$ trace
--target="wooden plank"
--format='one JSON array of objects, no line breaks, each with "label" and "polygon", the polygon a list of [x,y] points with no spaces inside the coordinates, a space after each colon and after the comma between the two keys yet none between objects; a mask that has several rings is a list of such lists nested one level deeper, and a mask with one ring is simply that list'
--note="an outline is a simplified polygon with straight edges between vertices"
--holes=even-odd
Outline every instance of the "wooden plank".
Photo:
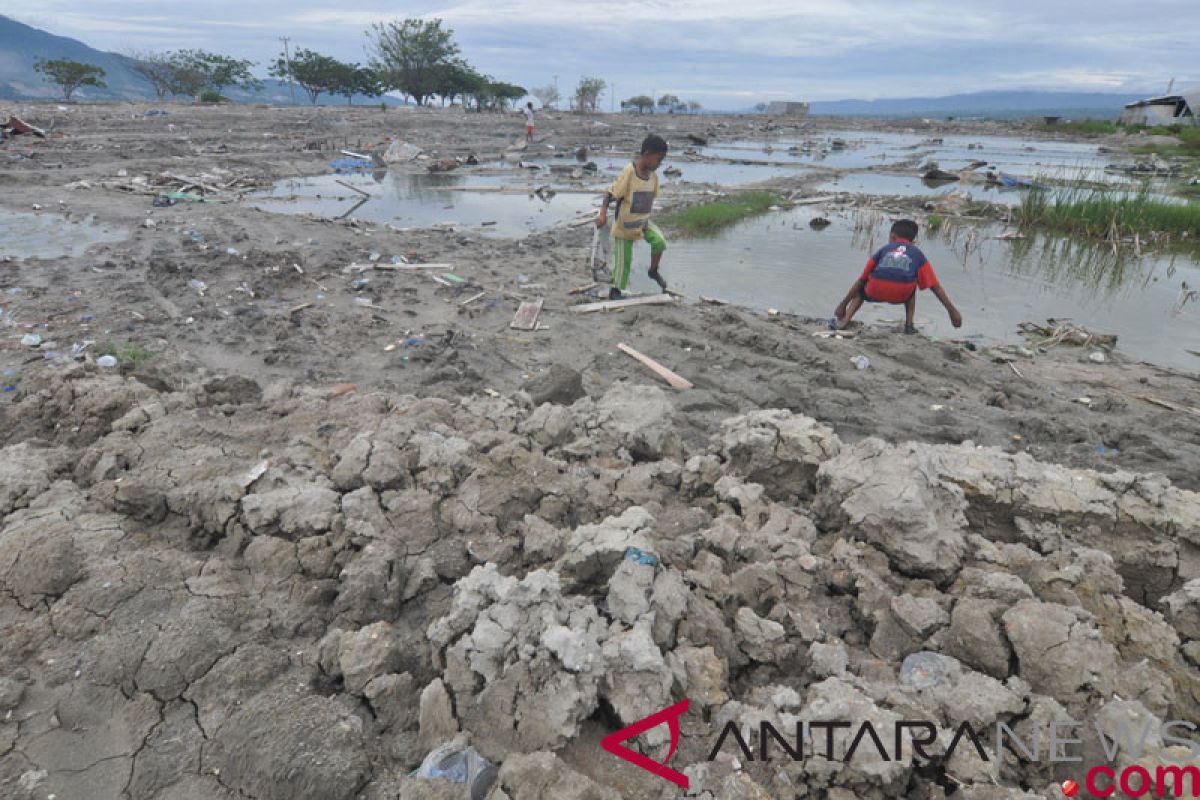
[{"label": "wooden plank", "polygon": [[377,270],[392,271],[416,271],[429,269],[442,270],[448,271],[453,269],[454,265],[450,263],[405,264],[376,263],[372,267]]},{"label": "wooden plank", "polygon": [[570,310],[575,313],[587,313],[612,310],[642,305],[670,304],[675,302],[675,298],[669,294],[661,294],[584,304],[572,306]]},{"label": "wooden plank", "polygon": [[664,380],[674,388],[683,389],[693,388],[693,384],[656,361],[644,355],[625,344],[620,342],[618,349],[637,360]]},{"label": "wooden plank", "polygon": [[598,286],[600,284],[593,282],[586,285],[574,288],[568,291],[568,294],[580,294],[588,291]]},{"label": "wooden plank", "polygon": [[306,309],[313,305],[310,301],[296,306],[290,309],[288,313],[293,314]]},{"label": "wooden plank", "polygon": [[539,298],[535,301],[526,301],[521,303],[509,327],[520,330],[535,330],[537,327],[537,320],[543,306],[544,298]]},{"label": "wooden plank", "polygon": [[371,197],[372,195],[368,192],[343,181],[339,179],[335,179],[335,182],[346,188],[366,197]]}]

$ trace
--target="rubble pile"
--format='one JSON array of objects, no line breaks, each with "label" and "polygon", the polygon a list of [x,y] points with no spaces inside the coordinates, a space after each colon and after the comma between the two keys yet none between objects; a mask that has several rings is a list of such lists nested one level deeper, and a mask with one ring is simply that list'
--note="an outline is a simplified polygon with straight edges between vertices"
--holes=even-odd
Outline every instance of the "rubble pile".
[{"label": "rubble pile", "polygon": [[[1028,739],[1049,720],[1067,718],[1109,730],[1131,719],[1159,722],[1200,717],[1200,498],[1156,476],[1072,470],[977,446],[841,442],[829,428],[789,411],[758,411],[726,420],[703,448],[685,444],[670,398],[658,387],[619,383],[600,396],[534,406],[528,394],[448,400],[255,384],[247,379],[141,380],[80,365],[38,378],[0,420],[0,782],[9,798],[92,797],[240,799],[461,797],[464,788],[444,779],[409,776],[431,750],[459,737],[498,767],[488,798],[676,797],[679,789],[601,751],[599,738],[687,697],[691,705],[671,765],[688,776],[695,797],[1051,797],[1079,765],[1027,760],[1010,748],[986,763],[968,746],[947,757],[887,759],[867,745],[852,760],[756,758],[760,722],[790,735],[801,721],[869,720],[886,743],[899,720],[934,720],[942,750],[963,721],[983,732],[999,722]],[[672,745],[666,725],[642,734],[636,746],[661,763]],[[711,744],[730,721],[747,732],[751,762],[730,738],[710,761]]]}]

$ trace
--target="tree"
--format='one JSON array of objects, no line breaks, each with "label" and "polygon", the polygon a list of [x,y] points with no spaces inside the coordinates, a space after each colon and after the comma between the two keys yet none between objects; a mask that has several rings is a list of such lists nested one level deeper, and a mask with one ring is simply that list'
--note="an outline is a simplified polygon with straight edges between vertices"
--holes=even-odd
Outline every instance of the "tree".
[{"label": "tree", "polygon": [[686,106],[676,95],[668,94],[663,96],[659,99],[657,104],[660,109],[669,113],[676,113],[685,110]]},{"label": "tree", "polygon": [[196,96],[206,88],[219,94],[228,86],[238,86],[250,90],[261,88],[262,84],[249,72],[252,62],[201,50],[180,50],[173,54],[171,61],[173,68],[172,93]]},{"label": "tree", "polygon": [[107,85],[104,79],[106,73],[104,69],[98,66],[79,62],[68,59],[60,59],[50,60],[40,59],[34,64],[34,69],[45,76],[52,82],[60,87],[64,94],[64,99],[69,101],[73,93],[81,86],[87,86],[106,89]]},{"label": "tree", "polygon": [[766,103],[761,102],[755,105],[754,110],[758,113],[765,113],[768,107]]},{"label": "tree", "polygon": [[432,82],[432,94],[441,98],[444,105],[478,87],[478,81],[483,79],[470,66],[460,59],[455,60],[439,66],[434,70],[434,78]]},{"label": "tree", "polygon": [[185,50],[171,53],[168,58],[168,80],[167,89],[171,94],[173,98],[180,95],[196,97],[202,92],[206,84],[206,78],[203,65],[197,57],[198,51]]},{"label": "tree", "polygon": [[249,90],[261,89],[262,83],[249,72],[253,62],[213,53],[204,53],[203,63],[205,68],[206,86],[219,93],[228,86],[237,86]]},{"label": "tree", "polygon": [[300,48],[289,58],[283,53],[274,61],[269,70],[269,74],[280,79],[291,79],[301,86],[308,95],[312,105],[316,105],[320,94],[328,92],[340,92],[347,82],[353,82],[352,74],[355,66],[346,64],[334,58],[306,49]]},{"label": "tree", "polygon": [[689,100],[686,104],[688,112],[692,114],[695,114],[702,110],[702,105],[698,102],[694,100]]},{"label": "tree", "polygon": [[400,23],[376,23],[366,35],[373,38],[369,45],[372,58],[371,65],[384,79],[389,86],[412,96],[418,105],[423,105],[426,98],[436,93],[440,70],[455,62],[459,51],[451,29],[443,29],[441,19],[425,20],[409,18]]},{"label": "tree", "polygon": [[529,94],[527,90],[523,87],[509,83],[503,82],[492,82],[490,94],[496,101],[500,110],[504,110],[508,103],[514,103]]},{"label": "tree", "polygon": [[533,89],[531,93],[539,100],[543,107],[554,107],[561,99],[560,93],[553,84]]},{"label": "tree", "polygon": [[622,110],[627,111],[637,110],[639,113],[643,114],[653,109],[654,105],[654,101],[651,97],[644,95],[640,95],[629,98],[621,103]]},{"label": "tree", "polygon": [[170,90],[173,74],[170,53],[158,53],[147,51],[134,51],[127,56],[133,61],[132,69],[149,82],[155,90],[157,98],[161,101]]},{"label": "tree", "polygon": [[347,102],[352,105],[354,94],[363,95],[369,98],[381,97],[386,91],[378,74],[372,68],[355,65],[346,65],[351,71],[346,75],[346,79],[336,92],[347,98]]},{"label": "tree", "polygon": [[594,77],[582,77],[576,87],[575,98],[576,109],[581,113],[595,113],[599,97],[607,85],[604,80]]}]

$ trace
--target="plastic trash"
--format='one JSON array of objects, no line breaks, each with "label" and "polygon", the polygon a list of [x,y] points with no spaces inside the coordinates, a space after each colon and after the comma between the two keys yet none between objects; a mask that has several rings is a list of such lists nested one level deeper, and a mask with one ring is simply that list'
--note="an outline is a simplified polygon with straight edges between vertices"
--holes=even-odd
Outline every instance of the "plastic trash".
[{"label": "plastic trash", "polygon": [[207,288],[206,282],[194,278],[189,280],[188,285],[198,293],[203,294]]},{"label": "plastic trash", "polygon": [[947,664],[952,662],[935,653],[927,651],[922,651],[908,655],[903,661],[900,672],[900,684],[917,689],[925,689],[944,684],[948,681],[949,677]]},{"label": "plastic trash", "polygon": [[416,772],[417,777],[441,779],[468,786],[471,800],[483,800],[490,790],[497,777],[497,768],[471,747],[459,741],[453,741],[437,748],[428,754]]},{"label": "plastic trash", "polygon": [[353,304],[361,306],[370,306],[373,304],[371,299],[364,297],[353,297]]},{"label": "plastic trash", "polygon": [[1094,351],[1088,355],[1090,361],[1097,363],[1106,363],[1107,358],[1104,352],[1100,351]]},{"label": "plastic trash", "polygon": [[39,334],[31,333],[23,336],[21,340],[21,345],[28,347],[38,347],[42,342],[42,338]]},{"label": "plastic trash", "polygon": [[404,340],[403,344],[406,346],[420,346],[424,341],[419,337],[412,337]]},{"label": "plastic trash", "polygon": [[655,555],[646,553],[639,548],[635,547],[628,547],[624,552],[623,557],[641,565],[656,566],[659,561]]},{"label": "plastic trash", "polygon": [[361,290],[369,284],[369,279],[365,278],[357,278],[351,282],[351,286],[356,290]]},{"label": "plastic trash", "polygon": [[334,171],[339,174],[348,173],[363,170],[371,170],[375,165],[369,160],[345,158],[333,161],[329,164]]},{"label": "plastic trash", "polygon": [[860,370],[867,370],[870,366],[870,360],[864,355],[856,355],[849,360]]},{"label": "plastic trash", "polygon": [[99,367],[106,368],[113,368],[118,365],[118,361],[113,355],[104,355],[97,358],[96,363]]}]

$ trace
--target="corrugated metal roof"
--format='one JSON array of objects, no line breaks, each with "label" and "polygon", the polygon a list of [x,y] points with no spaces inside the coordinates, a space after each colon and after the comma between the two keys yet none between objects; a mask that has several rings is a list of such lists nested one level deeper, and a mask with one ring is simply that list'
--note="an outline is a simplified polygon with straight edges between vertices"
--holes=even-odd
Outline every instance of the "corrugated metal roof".
[{"label": "corrugated metal roof", "polygon": [[1200,116],[1200,86],[1196,86],[1174,94],[1149,98],[1127,104],[1125,108],[1133,108],[1147,105],[1168,104],[1176,104],[1182,100],[1187,103],[1193,114]]}]

